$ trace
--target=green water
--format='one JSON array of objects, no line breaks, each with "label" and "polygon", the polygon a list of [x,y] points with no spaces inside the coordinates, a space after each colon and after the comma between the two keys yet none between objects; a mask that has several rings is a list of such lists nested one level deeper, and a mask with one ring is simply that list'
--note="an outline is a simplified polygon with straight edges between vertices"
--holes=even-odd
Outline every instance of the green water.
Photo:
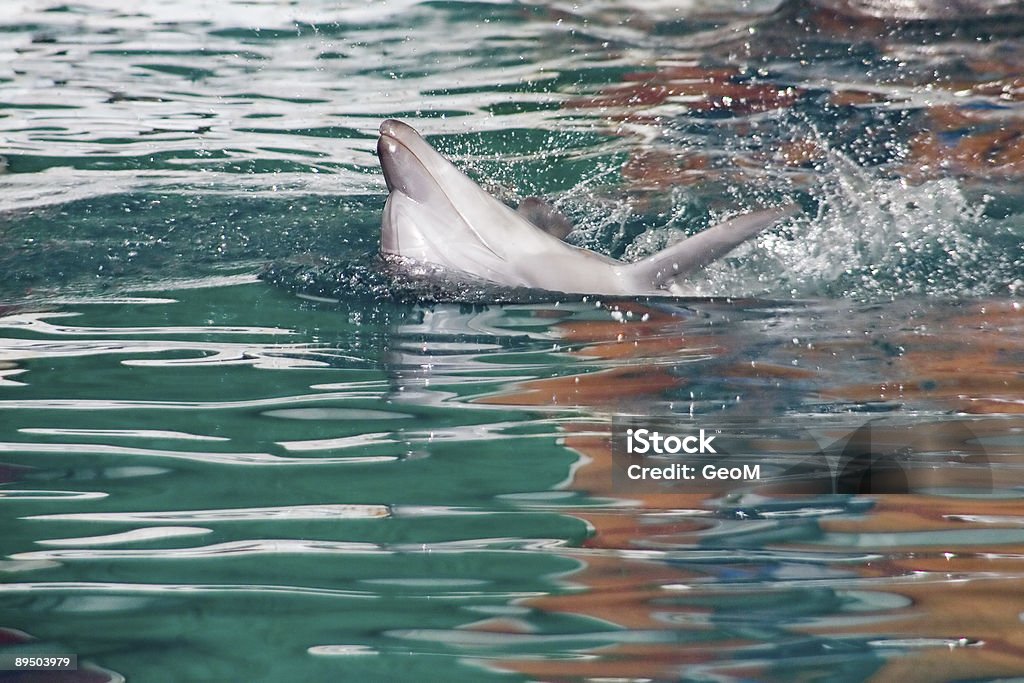
[{"label": "green water", "polygon": [[[1024,57],[1019,8],[992,3],[993,17],[874,17],[858,3],[700,3],[685,7],[623,4],[406,2],[285,5],[267,2],[120,7],[115,3],[19,3],[0,23],[0,325],[0,654],[78,654],[79,674],[0,674],[4,680],[254,681],[781,680],[1000,679],[1022,675],[1024,423],[1024,329],[1019,66]],[[402,117],[504,201],[542,194],[576,222],[570,241],[629,261],[737,211],[793,199],[804,215],[744,246],[694,279],[694,299],[660,302],[539,296],[500,306],[487,287],[455,295],[399,279],[375,260],[385,189],[373,151],[381,119]],[[802,458],[837,473],[858,429],[928,474],[903,495],[713,487],[698,493],[617,490],[607,468],[612,427],[621,416],[662,415],[685,425],[728,424],[751,452]]]},{"label": "green water", "polygon": [[[507,608],[512,599],[556,589],[555,576],[576,566],[572,560],[528,549],[533,545],[579,543],[588,533],[580,520],[501,501],[502,497],[549,491],[563,480],[574,457],[556,444],[555,428],[519,411],[489,410],[476,414],[464,405],[406,399],[393,387],[385,329],[352,322],[357,311],[304,305],[288,294],[261,284],[159,292],[159,298],[68,306],[81,314],[65,319],[41,312],[4,319],[8,352],[20,348],[23,386],[3,387],[4,460],[10,477],[2,497],[8,519],[20,520],[7,528],[3,622],[112,668],[148,680],[245,680],[346,675],[385,678],[415,674],[475,678],[453,653],[409,644],[387,633],[398,630],[449,629],[475,615]],[[491,457],[508,449],[495,445],[519,439],[530,445],[510,457]],[[352,656],[311,655],[310,649],[353,647]],[[155,531],[154,537],[135,540],[116,536],[140,530]],[[505,374],[498,365],[491,386]]]}]

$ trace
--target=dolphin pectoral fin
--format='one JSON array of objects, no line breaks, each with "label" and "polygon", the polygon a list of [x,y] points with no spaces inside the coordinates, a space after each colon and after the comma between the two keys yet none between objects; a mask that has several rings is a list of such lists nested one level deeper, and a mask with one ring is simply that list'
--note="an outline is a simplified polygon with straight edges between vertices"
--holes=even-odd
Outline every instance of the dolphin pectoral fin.
[{"label": "dolphin pectoral fin", "polygon": [[672,282],[676,278],[703,267],[727,253],[740,244],[785,217],[791,216],[799,212],[799,205],[789,204],[782,207],[752,212],[720,223],[664,249],[656,254],[627,266],[638,279],[655,287],[661,287]]},{"label": "dolphin pectoral fin", "polygon": [[572,231],[573,227],[571,220],[549,203],[537,197],[530,197],[524,199],[515,210],[538,228],[562,240]]}]

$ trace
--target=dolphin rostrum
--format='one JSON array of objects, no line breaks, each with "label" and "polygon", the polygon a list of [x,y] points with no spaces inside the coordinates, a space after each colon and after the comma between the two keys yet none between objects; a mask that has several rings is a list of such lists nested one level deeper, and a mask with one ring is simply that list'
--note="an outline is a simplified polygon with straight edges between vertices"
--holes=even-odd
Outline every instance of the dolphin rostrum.
[{"label": "dolphin rostrum", "polygon": [[[710,263],[775,222],[798,211],[795,204],[751,213],[720,223],[642,260],[628,264],[560,240],[568,228],[556,224],[549,232],[535,224],[544,208],[529,204],[519,213],[490,195],[427,143],[411,126],[396,120],[386,120],[381,124],[377,150],[389,193],[382,219],[381,252],[504,286],[532,288],[580,294],[629,295],[684,295],[678,279]],[[549,208],[557,223],[565,219]]]}]

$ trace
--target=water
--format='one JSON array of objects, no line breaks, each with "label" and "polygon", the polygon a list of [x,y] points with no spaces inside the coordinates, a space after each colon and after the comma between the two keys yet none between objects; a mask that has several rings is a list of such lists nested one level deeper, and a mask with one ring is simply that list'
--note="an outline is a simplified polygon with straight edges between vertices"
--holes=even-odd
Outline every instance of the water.
[{"label": "water", "polygon": [[[861,3],[547,3],[175,3],[143,8],[95,0],[72,4],[16,1],[0,17],[0,146],[6,162],[0,183],[0,500],[4,513],[0,598],[3,653],[77,653],[82,670],[55,680],[820,680],[1006,678],[1024,673],[1022,536],[1024,203],[1021,99],[1022,15],[1018,5],[994,2],[960,21],[920,6]],[[541,194],[576,221],[572,242],[631,260],[740,210],[795,199],[805,213],[717,263],[692,283],[699,297],[679,301],[589,300],[470,289],[455,293],[399,280],[374,260],[385,189],[373,153],[376,127],[386,116],[405,119],[507,202]],[[749,450],[838,468],[861,432],[912,461],[911,494],[781,492],[723,483],[691,492],[625,491],[613,486],[609,436],[623,415],[656,415],[739,433]]]}]

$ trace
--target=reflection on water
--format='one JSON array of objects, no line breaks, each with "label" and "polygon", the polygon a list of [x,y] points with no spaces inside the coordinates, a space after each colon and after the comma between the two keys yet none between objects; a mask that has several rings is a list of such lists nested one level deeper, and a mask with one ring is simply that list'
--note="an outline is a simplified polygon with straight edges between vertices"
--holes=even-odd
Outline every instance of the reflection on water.
[{"label": "reflection on water", "polygon": [[[13,520],[5,544],[2,622],[21,633],[15,651],[62,648],[106,669],[161,678],[256,675],[435,677],[476,679],[515,672],[532,680],[579,680],[594,676],[664,680],[678,677],[747,678],[909,676],[911,680],[1012,675],[1024,666],[1019,624],[1020,550],[1024,535],[1020,506],[1023,388],[1015,370],[1024,316],[1004,301],[875,305],[708,300],[655,305],[621,301],[392,309],[388,325],[358,323],[361,310],[380,303],[305,304],[264,284],[162,292],[161,303],[82,301],[45,313],[12,310],[3,320],[3,357],[23,372],[2,390],[4,504]],[[671,415],[684,422],[733,418],[759,453],[802,453],[836,470],[842,459],[824,446],[869,424],[871,444],[914,444],[916,468],[933,473],[901,495],[774,492],[724,484],[691,491],[622,492],[612,483],[611,419],[620,414]],[[951,343],[978,355],[975,375],[933,362]],[[986,489],[961,465],[972,448],[983,451],[991,477]],[[888,325],[879,316],[898,313],[907,325]]]},{"label": "reflection on water", "polygon": [[[1022,289],[1022,16],[1018,3],[839,0],[663,3],[281,2],[182,2],[131,8],[105,0],[64,3],[20,2],[0,19],[0,505],[7,521],[0,551],[0,651],[78,654],[82,668],[63,680],[907,680],[1019,677],[1024,671],[1023,601],[1024,314],[1017,299]],[[554,299],[481,287],[455,302],[438,283],[401,283],[374,261],[384,189],[373,152],[379,120],[405,117],[502,200],[544,195],[575,221],[569,241],[631,261],[737,211],[795,199],[805,214],[713,265],[692,285],[711,299],[668,301]],[[613,483],[612,429],[617,418],[656,415],[687,425],[730,424],[745,449],[771,465],[802,464],[784,489],[716,482],[702,490],[625,490]]]}]

